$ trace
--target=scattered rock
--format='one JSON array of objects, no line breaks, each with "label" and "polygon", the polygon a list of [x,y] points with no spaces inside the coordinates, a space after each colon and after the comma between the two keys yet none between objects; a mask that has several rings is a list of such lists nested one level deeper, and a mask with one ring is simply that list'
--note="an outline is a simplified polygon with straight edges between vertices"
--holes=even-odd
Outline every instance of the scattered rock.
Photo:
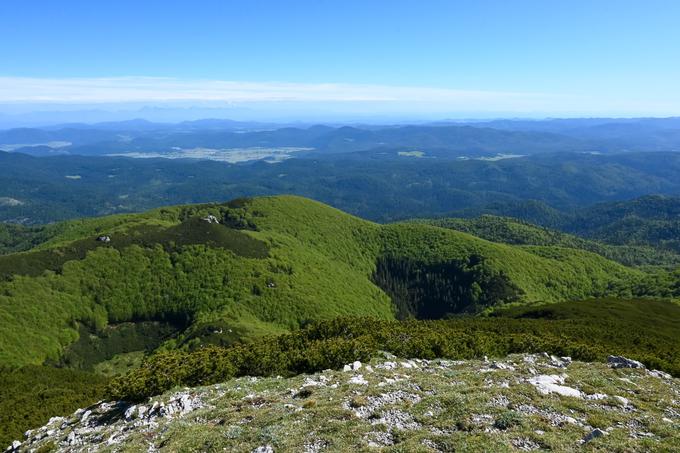
[{"label": "scattered rock", "polygon": [[321,451],[325,449],[329,446],[329,442],[322,440],[318,439],[311,442],[306,443],[304,446],[304,452],[307,453],[316,453]]},{"label": "scattered rock", "polygon": [[565,381],[565,376],[555,375],[541,375],[527,379],[529,380],[527,381],[534,386],[539,392],[543,394],[556,393],[563,396],[582,398],[582,394],[579,390],[563,385]]},{"label": "scattered rock", "polygon": [[585,399],[588,400],[593,400],[597,401],[598,400],[602,400],[608,398],[608,395],[600,393],[597,393],[593,394],[585,395]]},{"label": "scattered rock", "polygon": [[20,441],[16,440],[12,442],[12,444],[4,451],[7,452],[13,452],[18,451],[22,444]]},{"label": "scattered rock", "polygon": [[83,414],[81,418],[81,422],[86,422],[89,417],[92,413],[92,411],[90,410],[86,410]]},{"label": "scattered rock", "polygon": [[293,398],[298,399],[302,399],[309,398],[313,393],[311,389],[304,387],[301,390],[293,395]]},{"label": "scattered rock", "polygon": [[182,393],[169,400],[167,404],[163,405],[162,402],[159,408],[159,412],[161,416],[168,417],[181,416],[198,408],[202,407],[201,400],[197,397],[193,397],[186,393]]},{"label": "scattered rock", "polygon": [[251,453],[273,453],[276,451],[269,445],[264,445],[266,446],[261,446],[254,449],[253,449]]},{"label": "scattered rock", "polygon": [[494,397],[493,397],[488,404],[492,407],[508,407],[510,403],[509,399],[505,396],[503,395],[499,395]]},{"label": "scattered rock", "polygon": [[502,362],[498,362],[494,361],[491,365],[490,368],[494,369],[511,371],[515,371],[515,367],[509,364],[507,364]]},{"label": "scattered rock", "polygon": [[614,396],[614,398],[620,402],[622,406],[626,407],[627,406],[629,405],[629,401],[627,398],[620,396]]},{"label": "scattered rock", "polygon": [[381,369],[388,370],[392,370],[396,368],[397,367],[397,363],[392,361],[387,361],[383,363],[376,365],[376,368]]},{"label": "scattered rock", "polygon": [[376,448],[390,446],[394,445],[394,440],[392,434],[387,432],[370,432],[363,438],[366,440],[369,447]]},{"label": "scattered rock", "polygon": [[672,379],[671,375],[665,372],[658,370],[651,370],[647,372],[650,376],[668,380]]},{"label": "scattered rock", "polygon": [[631,433],[629,437],[636,439],[643,438],[649,438],[654,437],[654,434],[650,432],[633,432],[635,433]]},{"label": "scattered rock", "polygon": [[543,418],[553,426],[563,426],[569,424],[579,426],[583,426],[583,423],[573,417],[549,410],[543,409],[539,409],[532,405],[526,404],[522,404],[515,408],[516,411],[523,414],[530,415],[539,416]]},{"label": "scattered rock", "polygon": [[600,429],[599,428],[595,428],[588,434],[583,438],[582,443],[587,443],[593,440],[593,439],[605,436],[606,433]]},{"label": "scattered rock", "polygon": [[571,363],[572,361],[571,357],[566,356],[564,357],[558,357],[551,355],[550,358],[549,365],[553,367],[560,368],[564,368],[568,367]]},{"label": "scattered rock", "polygon": [[493,416],[489,414],[473,414],[470,419],[473,424],[480,426],[490,426],[493,422]]},{"label": "scattered rock", "polygon": [[416,422],[411,414],[397,409],[392,409],[382,413],[378,418],[371,419],[371,424],[380,424],[385,425],[388,429],[405,430],[414,430],[420,428],[420,423]]},{"label": "scattered rock", "polygon": [[[421,401],[421,397],[419,395],[410,393],[402,390],[382,394],[378,396],[371,396],[366,398],[365,404],[353,408],[355,415],[360,418],[365,419],[369,418],[378,410],[384,406],[400,404],[404,403],[415,404]],[[349,402],[345,402],[342,406],[346,409],[352,409],[352,408]]]},{"label": "scattered rock", "polygon": [[348,383],[358,385],[368,385],[368,381],[364,379],[363,375],[359,374],[354,376],[349,379]]},{"label": "scattered rock", "polygon": [[[219,427],[228,435],[222,440],[233,450],[266,453],[290,448],[286,430],[290,428],[301,440],[294,451],[309,452],[330,451],[344,446],[319,418],[330,410],[339,415],[332,423],[344,423],[349,419],[366,434],[357,449],[389,447],[417,436],[422,449],[447,450],[447,442],[421,437],[450,435],[502,436],[508,447],[523,451],[540,449],[556,435],[563,436],[573,445],[585,444],[605,435],[596,445],[604,450],[615,449],[623,440],[634,452],[653,441],[664,447],[670,446],[668,436],[649,432],[661,423],[671,434],[680,419],[680,388],[678,380],[655,370],[638,373],[624,373],[599,367],[594,371],[603,373],[603,387],[598,387],[598,379],[588,380],[589,395],[564,384],[592,375],[588,365],[562,357],[539,355],[514,355],[496,362],[402,359],[368,364],[357,361],[345,366],[349,375],[332,370],[288,378],[239,378],[215,385],[172,392],[141,403],[103,402],[75,411],[72,416],[52,418],[45,426],[27,431],[23,443],[16,441],[7,449],[7,453],[38,451],[48,444],[60,451],[77,452],[106,450],[119,451],[158,451],[168,433],[190,436],[191,432],[181,431],[192,426]],[[271,437],[240,439],[244,429],[262,426],[258,415],[271,412],[278,421],[272,426]],[[609,428],[592,429],[589,410],[610,411],[619,420]],[[660,398],[653,408],[641,402],[647,385],[654,384],[653,378],[665,379],[656,383]],[[554,394],[588,400],[576,409],[570,401]],[[451,418],[451,411],[465,410],[464,417]],[[476,391],[482,392],[471,402],[464,396]],[[506,371],[479,375],[481,369]],[[569,376],[559,373],[569,365]],[[526,392],[530,383],[538,392]],[[512,429],[515,422],[527,430]],[[309,410],[311,401],[318,410]]]},{"label": "scattered rock", "polygon": [[303,383],[302,388],[307,387],[309,387],[326,386],[329,381],[328,377],[327,377],[322,374],[318,376],[318,380],[316,380],[310,377],[307,377]]},{"label": "scattered rock", "polygon": [[420,444],[432,450],[439,451],[440,451],[438,446],[437,443],[429,439],[423,439]]},{"label": "scattered rock", "polygon": [[511,439],[511,444],[517,449],[521,451],[530,451],[539,449],[541,445],[527,438],[523,437],[521,438]]},{"label": "scattered rock", "polygon": [[610,367],[615,368],[639,368],[644,369],[645,367],[641,362],[634,360],[621,356],[616,356],[610,355],[607,360]]},{"label": "scattered rock", "polygon": [[362,369],[362,364],[360,361],[356,361],[351,364],[345,364],[343,368],[343,372],[358,371],[361,367]]},{"label": "scattered rock", "polygon": [[137,409],[137,407],[136,405],[132,405],[125,411],[124,416],[127,421],[131,420],[135,417]]}]

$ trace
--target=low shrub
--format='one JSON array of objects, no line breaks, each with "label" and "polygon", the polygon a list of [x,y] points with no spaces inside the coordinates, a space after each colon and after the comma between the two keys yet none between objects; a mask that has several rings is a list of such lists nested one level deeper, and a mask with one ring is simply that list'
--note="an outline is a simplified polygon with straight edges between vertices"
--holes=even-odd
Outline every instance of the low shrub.
[{"label": "low shrub", "polygon": [[[608,354],[625,355],[651,366],[680,376],[680,345],[676,342],[680,335],[680,306],[670,302],[655,300],[591,300],[580,302],[570,302],[540,307],[511,309],[497,312],[491,317],[469,317],[432,321],[389,321],[366,318],[342,318],[310,324],[298,331],[276,337],[263,338],[248,344],[237,344],[227,348],[211,346],[191,352],[171,351],[153,355],[138,369],[113,381],[107,389],[111,398],[135,401],[163,392],[175,386],[194,386],[215,383],[237,376],[293,375],[340,367],[355,360],[367,360],[380,351],[386,351],[401,357],[469,359],[486,355],[493,356],[544,351],[585,361],[605,360]],[[551,312],[547,319],[536,318],[535,313]]]}]

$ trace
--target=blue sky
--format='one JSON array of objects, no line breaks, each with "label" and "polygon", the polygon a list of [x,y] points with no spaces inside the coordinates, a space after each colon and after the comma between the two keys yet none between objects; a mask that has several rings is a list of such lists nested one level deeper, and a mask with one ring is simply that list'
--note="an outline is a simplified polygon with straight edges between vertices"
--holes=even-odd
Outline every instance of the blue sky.
[{"label": "blue sky", "polygon": [[124,1],[64,1],[2,0],[0,8],[0,103],[101,103],[218,102],[298,105],[329,109],[431,112],[434,116],[479,115],[680,115],[680,2],[615,0],[339,1]]}]

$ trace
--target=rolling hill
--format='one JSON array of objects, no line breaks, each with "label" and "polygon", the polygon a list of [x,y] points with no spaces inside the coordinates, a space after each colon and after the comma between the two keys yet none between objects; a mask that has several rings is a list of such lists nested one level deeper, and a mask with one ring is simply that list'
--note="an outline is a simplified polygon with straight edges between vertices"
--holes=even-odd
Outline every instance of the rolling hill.
[{"label": "rolling hill", "polygon": [[[65,360],[90,368],[98,361],[143,348],[133,344],[117,348],[115,330],[128,323],[147,330],[149,322],[161,323],[170,335],[147,347],[194,347],[213,342],[221,344],[294,329],[310,321],[348,315],[381,318],[408,317],[437,318],[452,313],[484,311],[501,303],[519,304],[579,299],[610,294],[633,295],[645,294],[648,275],[584,250],[553,246],[517,246],[495,243],[460,232],[428,225],[406,224],[377,225],[316,202],[292,196],[234,200],[229,203],[161,208],[144,213],[72,221],[52,226],[52,237],[31,250],[0,256],[0,364],[13,366]],[[101,236],[110,237],[110,242],[96,240]],[[103,357],[94,350],[107,349]]]},{"label": "rolling hill", "polygon": [[[244,375],[293,374],[335,368],[356,359],[366,360],[382,349],[406,357],[469,357],[546,350],[587,360],[600,360],[611,352],[629,355],[677,375],[677,305],[658,299],[579,301],[597,296],[679,296],[680,291],[670,273],[651,274],[616,263],[586,249],[591,242],[506,219],[452,224],[440,221],[445,228],[424,223],[374,224],[312,200],[294,196],[237,199],[227,203],[164,207],[144,213],[80,219],[39,227],[7,226],[0,238],[6,253],[0,256],[0,385],[0,439],[7,442],[50,418],[108,397],[141,400],[179,385],[202,385]],[[651,332],[643,337],[628,335],[630,331]],[[469,231],[497,242],[460,231],[466,223]]]},{"label": "rolling hill", "polygon": [[[535,225],[519,219],[486,214],[478,217],[468,218],[454,218],[420,219],[412,222],[423,223],[464,232],[495,242],[518,245],[537,246],[558,246],[586,250],[628,266],[666,266],[672,269],[680,264],[680,254],[670,250],[664,250],[665,243],[651,239],[644,243],[636,238],[634,233],[628,229],[622,231],[618,237],[627,237],[626,241],[618,242],[612,234],[597,235],[597,231],[602,232],[604,228],[592,231],[588,229],[579,221],[570,222],[573,226],[580,225],[579,232],[585,236],[596,236],[599,240],[590,239],[548,228]],[[647,225],[658,222],[647,217],[636,217],[637,224]],[[592,207],[583,211],[595,213],[609,205]],[[615,225],[605,224],[616,231],[621,222],[611,220]],[[618,203],[622,205],[641,202],[641,200],[634,200],[627,203]],[[582,219],[586,215],[579,213],[577,218]]]}]

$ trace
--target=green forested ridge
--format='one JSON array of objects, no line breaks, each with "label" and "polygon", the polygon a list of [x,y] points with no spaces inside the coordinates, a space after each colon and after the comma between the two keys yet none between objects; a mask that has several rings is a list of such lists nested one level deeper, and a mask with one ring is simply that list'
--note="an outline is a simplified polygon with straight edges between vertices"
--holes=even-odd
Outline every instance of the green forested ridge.
[{"label": "green forested ridge", "polygon": [[[488,214],[473,218],[447,218],[414,220],[414,222],[424,223],[465,232],[491,241],[517,245],[557,246],[587,250],[628,266],[660,266],[675,267],[680,266],[680,254],[670,250],[664,250],[659,243],[651,240],[646,242],[635,242],[630,239],[640,234],[640,231],[630,233],[629,242],[618,241],[611,235],[604,237],[599,241],[584,238],[549,228],[534,225],[525,221],[509,217],[496,216]],[[622,243],[631,245],[613,245]]]},{"label": "green forested ridge", "polygon": [[50,236],[45,227],[28,227],[17,224],[0,223],[0,255],[16,252],[28,250],[49,239]]},{"label": "green forested ridge", "polygon": [[573,221],[566,225],[567,229],[583,236],[614,244],[629,245],[648,245],[653,246],[662,251],[670,251],[674,253],[680,253],[680,199],[671,197],[655,196],[647,196],[624,202],[616,202],[596,205],[579,211]]},{"label": "green forested ridge", "polygon": [[[260,215],[256,206],[246,212],[237,206],[213,205],[160,209],[147,214],[102,219],[103,229],[92,219],[69,229],[65,237],[70,240],[78,237],[72,230],[85,231],[89,236],[79,240],[93,246],[84,259],[67,261],[51,268],[52,262],[43,262],[45,271],[39,276],[12,275],[9,280],[2,283],[1,361],[8,364],[41,363],[45,358],[57,359],[63,348],[77,338],[77,320],[98,329],[111,322],[149,319],[195,321],[186,334],[190,337],[204,325],[220,322],[235,330],[244,325],[244,336],[279,332],[296,326],[307,319],[323,318],[360,313],[381,317],[392,317],[392,311],[387,297],[367,279],[373,259],[370,250],[361,246],[362,241],[375,226],[315,203],[282,198],[275,200],[260,200],[259,205],[270,211],[258,227],[270,231],[257,233],[250,217]],[[166,233],[177,228],[218,230],[227,238],[257,245],[256,253],[244,256],[213,245],[205,235],[200,244],[173,244],[172,249],[150,240],[159,231]],[[72,246],[58,236],[38,250],[19,254],[24,257]],[[219,217],[222,222],[218,225],[196,220],[210,213]],[[111,236],[111,244],[96,243],[95,236],[105,233]],[[138,241],[127,241],[128,237],[136,238],[142,227],[146,228]],[[7,255],[3,260],[13,260],[17,255]],[[29,268],[34,271],[40,267],[34,262]],[[229,229],[224,223],[245,229]],[[178,237],[186,241],[186,232]],[[257,244],[270,244],[264,249]]]},{"label": "green forested ridge", "polygon": [[[561,247],[522,247],[493,243],[468,234],[427,225],[401,224],[379,226],[310,200],[291,196],[280,196],[213,204],[161,208],[145,213],[74,221],[52,226],[60,232],[30,251],[0,257],[0,268],[6,277],[0,286],[0,363],[12,365],[39,364],[48,359],[58,361],[67,346],[76,341],[81,323],[96,332],[110,323],[156,320],[188,326],[185,331],[166,345],[194,348],[208,341],[225,344],[218,335],[246,338],[287,331],[309,321],[351,315],[392,319],[397,313],[387,294],[373,283],[379,260],[409,261],[409,272],[394,279],[418,289],[433,271],[468,262],[463,292],[440,300],[430,296],[418,298],[419,314],[477,311],[502,302],[552,302],[607,295],[673,295],[672,279],[657,277],[651,284],[649,275],[584,251]],[[102,233],[111,236],[111,243],[96,242],[95,238]],[[390,272],[384,272],[378,283],[390,285]],[[210,214],[220,219],[220,225],[201,220]],[[422,303],[449,305],[428,307]]]},{"label": "green forested ridge", "polygon": [[[483,217],[475,221],[439,219],[433,223],[479,234],[507,240],[511,242],[536,241],[565,242],[565,245],[574,243],[574,238],[561,235],[553,231],[542,231],[520,222],[488,217],[483,214],[521,219],[539,225],[575,235],[590,242],[579,242],[579,247],[588,249],[620,261],[634,264],[677,263],[680,252],[680,198],[660,195],[647,195],[624,201],[606,202],[564,211],[558,211],[539,201],[531,200],[512,202],[496,202],[481,208],[472,208],[453,213],[453,217],[463,217],[467,219]],[[593,244],[593,240],[611,246],[604,249]]]}]

